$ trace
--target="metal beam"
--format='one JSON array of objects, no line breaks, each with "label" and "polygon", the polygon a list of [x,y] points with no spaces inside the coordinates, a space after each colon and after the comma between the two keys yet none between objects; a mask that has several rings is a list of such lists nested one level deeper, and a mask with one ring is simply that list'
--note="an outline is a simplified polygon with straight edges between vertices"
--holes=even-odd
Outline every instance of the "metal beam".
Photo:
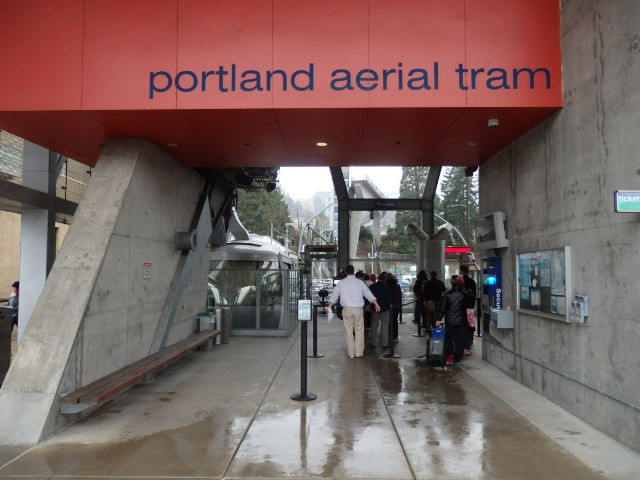
[{"label": "metal beam", "polygon": [[346,267],[349,262],[350,254],[349,250],[350,246],[350,214],[347,201],[338,201],[338,268],[339,270]]},{"label": "metal beam", "polygon": [[434,200],[436,192],[442,167],[438,166],[431,166],[428,173],[427,180],[425,184],[425,189],[423,195],[423,199],[428,200]]},{"label": "metal beam", "polygon": [[425,185],[425,189],[423,195],[424,204],[422,210],[422,229],[431,236],[435,231],[435,222],[434,213],[435,206],[434,201],[442,167],[436,166],[430,167]]},{"label": "metal beam", "polygon": [[403,198],[401,199],[349,199],[347,203],[349,211],[380,211],[384,210],[389,211],[423,210],[425,201],[422,199],[409,199]]},{"label": "metal beam", "polygon": [[330,171],[334,187],[335,192],[339,202],[343,201],[348,199],[348,194],[341,167],[330,167]]},{"label": "metal beam", "polygon": [[[0,210],[16,213],[20,213],[23,209],[32,208],[48,208],[49,204],[49,199],[46,193],[27,187],[0,179]],[[77,208],[77,204],[73,202],[60,198],[55,198],[55,209],[57,214],[64,215],[73,216]]]}]

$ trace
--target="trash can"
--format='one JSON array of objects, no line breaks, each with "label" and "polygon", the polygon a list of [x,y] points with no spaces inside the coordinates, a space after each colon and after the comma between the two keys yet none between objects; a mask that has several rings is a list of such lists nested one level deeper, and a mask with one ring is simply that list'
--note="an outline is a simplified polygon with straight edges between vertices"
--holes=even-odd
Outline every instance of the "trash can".
[{"label": "trash can", "polygon": [[222,331],[219,337],[221,344],[226,344],[229,342],[230,330],[230,310],[228,306],[226,307],[216,307],[216,311],[217,327]]},{"label": "trash can", "polygon": [[[214,312],[201,312],[197,314],[198,326],[198,331],[201,332],[216,329],[216,323],[217,325],[216,316]],[[214,343],[220,343],[216,341],[219,337],[219,336],[209,340],[199,348],[202,350],[209,350],[213,347]]]}]

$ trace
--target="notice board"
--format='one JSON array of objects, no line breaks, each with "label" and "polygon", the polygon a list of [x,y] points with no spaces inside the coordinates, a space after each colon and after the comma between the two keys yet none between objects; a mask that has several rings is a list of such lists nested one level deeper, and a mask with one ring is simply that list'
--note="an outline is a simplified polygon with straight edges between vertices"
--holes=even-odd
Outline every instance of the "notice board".
[{"label": "notice board", "polygon": [[570,274],[571,270],[570,247],[527,252],[518,253],[517,258],[518,300],[518,309],[550,318],[569,322],[570,303],[568,299],[571,291],[571,281]]}]

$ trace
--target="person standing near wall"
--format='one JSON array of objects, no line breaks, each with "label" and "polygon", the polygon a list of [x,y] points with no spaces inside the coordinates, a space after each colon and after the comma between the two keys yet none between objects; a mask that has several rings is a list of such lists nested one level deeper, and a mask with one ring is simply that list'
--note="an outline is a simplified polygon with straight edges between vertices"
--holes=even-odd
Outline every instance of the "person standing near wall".
[{"label": "person standing near wall", "polygon": [[374,304],[376,312],[380,311],[380,307],[376,298],[369,288],[360,280],[355,277],[354,269],[353,265],[348,265],[345,270],[346,277],[338,282],[333,290],[328,307],[332,309],[339,299],[342,306],[343,324],[345,331],[345,341],[347,349],[347,354],[349,358],[362,357],[364,352],[364,331],[363,310],[365,298]]},{"label": "person standing near wall", "polygon": [[[469,292],[469,297],[466,308],[475,310],[476,306],[477,286],[475,281],[469,276],[469,267],[465,265],[460,266],[460,271],[464,280],[464,288]],[[475,330],[475,326],[468,325],[468,332],[464,351],[465,355],[471,355],[473,340]]]},{"label": "person standing near wall", "polygon": [[8,301],[8,306],[13,308],[12,319],[12,326],[11,330],[13,331],[13,327],[18,327],[18,321],[19,299],[19,281],[15,281],[11,287],[11,292],[10,297]]}]

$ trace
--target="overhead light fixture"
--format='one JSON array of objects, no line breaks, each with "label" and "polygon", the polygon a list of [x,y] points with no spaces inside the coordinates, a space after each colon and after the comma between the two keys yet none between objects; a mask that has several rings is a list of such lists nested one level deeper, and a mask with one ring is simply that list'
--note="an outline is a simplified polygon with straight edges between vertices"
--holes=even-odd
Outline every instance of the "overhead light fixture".
[{"label": "overhead light fixture", "polygon": [[474,140],[472,141],[470,141],[466,144],[470,147],[477,147],[479,144],[479,142]]},{"label": "overhead light fixture", "polygon": [[174,148],[178,147],[178,144],[176,143],[168,143],[167,145],[172,148]]},{"label": "overhead light fixture", "polygon": [[316,146],[321,147],[327,147],[329,143],[325,142],[319,141],[321,142],[316,142]]}]

